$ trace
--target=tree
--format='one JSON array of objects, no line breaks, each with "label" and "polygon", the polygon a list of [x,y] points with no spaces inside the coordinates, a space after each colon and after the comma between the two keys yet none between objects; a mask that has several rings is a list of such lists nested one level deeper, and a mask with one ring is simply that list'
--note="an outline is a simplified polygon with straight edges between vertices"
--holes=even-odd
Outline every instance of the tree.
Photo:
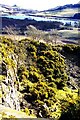
[{"label": "tree", "polygon": [[14,43],[15,41],[20,39],[18,35],[20,35],[20,31],[18,30],[16,30],[16,28],[12,26],[7,27],[7,25],[5,29],[4,27],[4,32],[6,32],[13,41],[14,39]]},{"label": "tree", "polygon": [[27,32],[26,30],[24,34],[27,36],[32,38],[32,40],[38,40],[38,42],[41,38],[42,40],[43,32],[42,30],[39,30],[35,27],[31,25],[30,24],[27,28]]},{"label": "tree", "polygon": [[27,31],[25,31],[25,35],[27,35],[27,36],[32,38],[34,40],[38,40],[38,41],[42,40],[47,43],[50,43],[57,44],[58,37],[59,38],[60,38],[57,30],[56,29],[52,29],[52,30],[48,32],[49,31],[45,31],[39,30],[35,27],[31,25],[30,24],[27,28]]}]

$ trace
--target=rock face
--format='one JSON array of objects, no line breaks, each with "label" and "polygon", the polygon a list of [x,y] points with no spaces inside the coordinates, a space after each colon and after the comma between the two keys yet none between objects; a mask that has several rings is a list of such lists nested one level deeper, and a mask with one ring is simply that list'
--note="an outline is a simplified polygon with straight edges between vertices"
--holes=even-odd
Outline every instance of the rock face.
[{"label": "rock face", "polygon": [[2,94],[3,92],[2,97],[2,105],[7,106],[5,107],[9,107],[13,109],[20,110],[20,107],[18,97],[16,87],[15,89],[13,85],[13,87],[9,86],[9,82],[7,87],[5,84],[2,84]]},{"label": "rock face", "polygon": [[[18,87],[18,85],[19,81],[18,83],[17,73],[17,69],[16,56],[12,54],[12,55],[9,56],[10,60],[13,56],[14,65],[15,63],[15,68],[13,67],[11,67],[5,64],[4,66],[6,67],[4,69],[5,73],[4,74],[6,74],[6,76],[4,80],[3,81],[2,83],[1,81],[0,87],[0,91],[2,91],[2,93],[1,104],[7,107],[9,107],[16,110],[20,110],[20,105],[19,100],[18,89],[17,91]],[[3,73],[3,69],[2,69],[2,73]],[[3,68],[3,66],[1,67]],[[17,81],[17,85],[16,83]]]}]

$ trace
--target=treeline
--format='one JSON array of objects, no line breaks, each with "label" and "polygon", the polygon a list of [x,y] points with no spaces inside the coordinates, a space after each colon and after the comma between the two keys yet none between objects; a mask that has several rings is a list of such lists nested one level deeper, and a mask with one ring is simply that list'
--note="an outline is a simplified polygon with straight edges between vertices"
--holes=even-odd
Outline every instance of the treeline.
[{"label": "treeline", "polygon": [[45,30],[56,29],[54,28],[59,29],[60,29],[60,26],[64,24],[63,23],[55,21],[39,21],[27,19],[27,18],[23,20],[9,18],[3,17],[2,20],[2,28],[6,28],[4,27],[9,26],[7,27],[11,26],[15,27],[15,28],[20,30],[23,35],[26,28],[26,26],[32,25],[36,27],[38,29],[43,30],[47,31]]}]

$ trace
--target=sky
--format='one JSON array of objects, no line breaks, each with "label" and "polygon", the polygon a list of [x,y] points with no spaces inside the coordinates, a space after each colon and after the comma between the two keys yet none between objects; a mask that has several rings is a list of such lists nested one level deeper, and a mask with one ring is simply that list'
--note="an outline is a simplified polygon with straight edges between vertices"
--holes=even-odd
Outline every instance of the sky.
[{"label": "sky", "polygon": [[79,0],[0,0],[0,4],[13,5],[15,4],[22,8],[30,9],[37,10],[44,10],[52,8],[59,6],[61,6],[67,4],[74,4],[79,2]]}]

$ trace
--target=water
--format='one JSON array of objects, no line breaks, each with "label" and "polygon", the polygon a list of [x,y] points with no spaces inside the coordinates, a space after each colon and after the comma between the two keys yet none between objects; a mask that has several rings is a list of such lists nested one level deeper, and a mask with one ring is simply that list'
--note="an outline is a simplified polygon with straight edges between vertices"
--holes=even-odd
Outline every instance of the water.
[{"label": "water", "polygon": [[25,16],[21,15],[15,15],[17,16],[13,15],[8,15],[10,16],[1,16],[4,17],[10,18],[23,20],[27,18],[31,20],[42,21],[54,21],[61,22],[65,24],[67,23],[71,23],[71,24],[73,27],[75,22],[78,23],[80,22],[77,20],[73,20],[61,18],[57,18],[49,17],[41,17],[31,16],[27,16],[23,15]]}]

